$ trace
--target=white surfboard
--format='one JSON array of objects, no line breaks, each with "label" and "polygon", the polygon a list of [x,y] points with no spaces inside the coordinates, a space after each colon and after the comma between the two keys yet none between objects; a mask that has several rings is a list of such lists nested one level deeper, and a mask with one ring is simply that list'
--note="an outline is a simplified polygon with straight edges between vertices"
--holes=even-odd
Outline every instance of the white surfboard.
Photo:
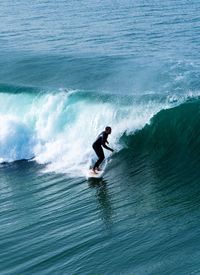
[{"label": "white surfboard", "polygon": [[86,176],[87,179],[94,178],[102,178],[104,173],[104,170],[99,171],[95,173],[92,169],[89,169]]},{"label": "white surfboard", "polygon": [[108,158],[105,158],[103,162],[101,163],[100,168],[102,170],[98,171],[96,172],[98,173],[94,173],[94,171],[90,168],[95,164],[93,163],[92,165],[91,161],[88,168],[89,169],[85,171],[86,179],[90,179],[94,178],[99,179],[103,178],[103,176],[105,172],[107,164],[111,161],[110,157],[106,157]]}]

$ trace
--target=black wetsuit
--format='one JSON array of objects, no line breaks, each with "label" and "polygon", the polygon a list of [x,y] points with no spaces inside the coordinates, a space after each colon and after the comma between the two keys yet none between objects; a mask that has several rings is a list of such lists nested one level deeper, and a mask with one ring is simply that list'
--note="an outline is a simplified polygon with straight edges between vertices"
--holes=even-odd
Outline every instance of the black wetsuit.
[{"label": "black wetsuit", "polygon": [[97,161],[95,164],[93,169],[98,168],[100,164],[101,164],[105,157],[104,154],[102,146],[107,149],[111,151],[113,151],[113,149],[112,149],[106,145],[107,140],[108,136],[108,134],[104,131],[101,133],[100,133],[96,140],[93,144],[92,146],[99,159]]}]

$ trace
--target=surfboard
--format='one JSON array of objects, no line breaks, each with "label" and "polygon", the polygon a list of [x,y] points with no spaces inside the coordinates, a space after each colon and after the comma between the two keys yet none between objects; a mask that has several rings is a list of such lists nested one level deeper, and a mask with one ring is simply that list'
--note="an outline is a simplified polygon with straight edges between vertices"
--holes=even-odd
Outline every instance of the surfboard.
[{"label": "surfboard", "polygon": [[104,173],[104,170],[98,171],[97,173],[93,173],[95,172],[91,169],[89,169],[87,173],[87,177],[86,175],[87,179],[94,178],[102,178]]},{"label": "surfboard", "polygon": [[91,159],[89,165],[88,170],[85,171],[86,179],[99,179],[103,178],[103,176],[105,172],[107,164],[111,161],[110,157],[106,157],[108,158],[105,158],[103,162],[101,163],[100,167],[101,171],[99,171],[96,173],[95,174],[91,168],[92,166],[93,168],[94,162],[92,164]]}]

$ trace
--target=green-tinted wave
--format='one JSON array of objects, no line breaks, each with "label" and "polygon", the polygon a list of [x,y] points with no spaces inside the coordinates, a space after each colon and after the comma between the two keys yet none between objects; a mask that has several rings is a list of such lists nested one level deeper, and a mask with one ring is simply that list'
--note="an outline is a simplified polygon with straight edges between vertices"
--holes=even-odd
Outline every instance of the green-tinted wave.
[{"label": "green-tinted wave", "polygon": [[146,125],[143,129],[137,131],[132,135],[124,135],[121,139],[122,143],[126,145],[131,152],[139,153],[140,152],[156,155],[159,158],[169,155],[178,154],[185,157],[192,154],[199,156],[200,150],[200,100],[196,100],[194,101],[185,103],[179,106],[170,109],[162,110],[158,113],[151,119],[150,123]]}]

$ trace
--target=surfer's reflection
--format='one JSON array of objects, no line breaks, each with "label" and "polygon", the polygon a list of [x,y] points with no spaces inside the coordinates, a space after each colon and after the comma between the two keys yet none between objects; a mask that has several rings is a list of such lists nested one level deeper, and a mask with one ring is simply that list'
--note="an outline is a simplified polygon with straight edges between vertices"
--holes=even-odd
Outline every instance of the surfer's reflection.
[{"label": "surfer's reflection", "polygon": [[111,229],[112,225],[112,209],[110,199],[110,195],[109,197],[107,186],[107,182],[104,180],[95,179],[91,179],[88,183],[91,188],[95,188],[96,190],[96,195],[100,211],[100,217],[104,223],[107,229]]}]

